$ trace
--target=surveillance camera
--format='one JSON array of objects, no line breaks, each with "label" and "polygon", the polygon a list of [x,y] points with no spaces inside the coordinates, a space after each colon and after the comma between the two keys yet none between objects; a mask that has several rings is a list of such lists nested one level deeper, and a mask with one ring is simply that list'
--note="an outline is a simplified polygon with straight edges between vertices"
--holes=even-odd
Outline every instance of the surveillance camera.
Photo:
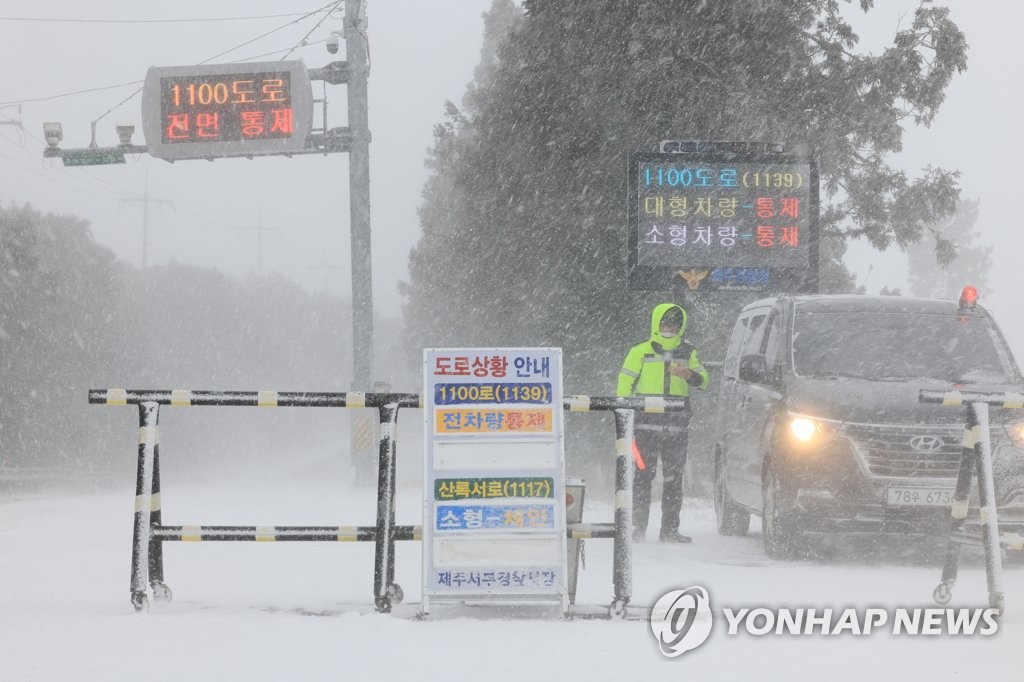
[{"label": "surveillance camera", "polygon": [[131,146],[131,139],[135,129],[134,123],[128,122],[120,122],[115,125],[115,129],[118,135],[120,145],[125,146]]},{"label": "surveillance camera", "polygon": [[332,35],[327,39],[326,43],[326,47],[327,51],[331,54],[336,54],[339,49],[339,41],[337,35]]},{"label": "surveillance camera", "polygon": [[44,122],[43,127],[45,141],[50,148],[56,149],[59,145],[63,138],[62,125],[60,122]]}]

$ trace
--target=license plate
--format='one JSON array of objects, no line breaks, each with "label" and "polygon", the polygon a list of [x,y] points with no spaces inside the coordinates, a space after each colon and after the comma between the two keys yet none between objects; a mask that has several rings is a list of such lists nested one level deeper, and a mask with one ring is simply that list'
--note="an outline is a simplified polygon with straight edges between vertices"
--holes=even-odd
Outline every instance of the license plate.
[{"label": "license plate", "polygon": [[887,488],[887,504],[905,506],[951,506],[953,499],[954,490],[946,488],[924,488],[914,487],[910,488],[891,487]]}]

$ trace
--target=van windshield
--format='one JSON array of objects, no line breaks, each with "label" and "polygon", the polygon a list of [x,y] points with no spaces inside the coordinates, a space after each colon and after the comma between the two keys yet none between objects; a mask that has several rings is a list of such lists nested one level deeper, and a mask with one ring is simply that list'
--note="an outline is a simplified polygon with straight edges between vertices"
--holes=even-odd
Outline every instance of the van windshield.
[{"label": "van windshield", "polygon": [[864,312],[801,312],[797,310],[794,325],[794,367],[798,375],[810,377],[850,377],[880,380],[929,378],[961,383],[1013,383],[1014,372],[1009,357],[987,317],[980,315],[965,317],[955,315]]}]

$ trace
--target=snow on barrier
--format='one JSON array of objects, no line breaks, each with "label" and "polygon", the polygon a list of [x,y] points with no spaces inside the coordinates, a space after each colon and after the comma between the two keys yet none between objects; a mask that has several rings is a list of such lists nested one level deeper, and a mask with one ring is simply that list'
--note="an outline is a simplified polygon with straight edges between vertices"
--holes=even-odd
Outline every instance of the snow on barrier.
[{"label": "snow on barrier", "polygon": [[989,428],[989,405],[1001,408],[1024,408],[1024,395],[1017,393],[992,393],[930,390],[920,390],[919,403],[940,403],[947,406],[967,406],[966,423],[958,472],[951,508],[951,526],[941,581],[933,592],[933,599],[940,604],[949,604],[958,574],[960,547],[965,544],[979,545],[977,537],[966,529],[972,476],[976,477],[978,484],[981,537],[980,543],[984,552],[990,606],[1003,612],[1005,606],[1002,585],[1001,548],[1019,549],[1024,541],[1024,535],[1007,531],[1023,524],[1014,524],[1001,534],[997,514],[992,455]]},{"label": "snow on barrier", "polygon": [[[389,613],[393,603],[400,603],[404,596],[401,587],[395,583],[394,541],[421,539],[421,526],[395,526],[396,430],[399,408],[421,408],[419,394],[397,393],[159,390],[89,389],[88,403],[119,406],[136,405],[139,411],[139,439],[130,588],[130,600],[137,612],[148,607],[147,587],[157,601],[172,599],[172,592],[164,581],[162,543],[170,541],[332,541],[375,541],[374,594],[376,610]],[[378,461],[377,526],[243,526],[163,525],[160,501],[160,465],[158,436],[159,406],[321,407],[378,409],[381,424]],[[632,591],[632,445],[634,412],[675,412],[687,409],[687,399],[594,397],[577,395],[563,398],[563,408],[570,411],[611,411],[615,412],[616,438],[615,514],[613,523],[569,523],[566,530],[571,539],[613,538],[613,600],[606,615],[625,618]]]}]

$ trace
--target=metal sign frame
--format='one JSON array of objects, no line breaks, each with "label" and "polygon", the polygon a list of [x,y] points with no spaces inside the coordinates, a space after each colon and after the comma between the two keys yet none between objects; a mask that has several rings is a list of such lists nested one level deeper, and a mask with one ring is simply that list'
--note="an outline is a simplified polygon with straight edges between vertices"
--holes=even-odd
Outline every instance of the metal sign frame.
[{"label": "metal sign frame", "polygon": [[[738,151],[706,151],[666,153],[650,152],[633,153],[629,156],[627,201],[628,231],[628,276],[630,289],[663,291],[678,290],[694,293],[719,290],[817,292],[819,284],[819,178],[816,160],[806,155],[753,151],[740,147]],[[800,237],[806,243],[807,263],[800,267],[774,267],[770,264],[759,264],[748,258],[734,262],[717,255],[710,259],[691,257],[688,250],[683,250],[678,261],[671,264],[640,264],[641,200],[641,166],[646,164],[675,164],[693,166],[704,164],[709,168],[732,164],[741,165],[760,165],[771,168],[790,166],[807,167],[806,179],[801,176],[800,198],[808,202],[801,209],[807,219],[801,219],[806,233]],[[742,184],[747,174],[739,173],[734,177],[738,186],[707,186],[716,192],[749,195],[752,188]],[[754,239],[753,222],[745,215],[734,222],[747,221],[733,238]],[[774,196],[778,196],[778,188],[770,188]],[[739,205],[750,212],[751,205]]]},{"label": "metal sign frame", "polygon": [[564,466],[564,431],[561,348],[463,348],[424,350],[424,415],[423,614],[436,602],[547,603],[568,610],[566,563],[567,541]]}]

